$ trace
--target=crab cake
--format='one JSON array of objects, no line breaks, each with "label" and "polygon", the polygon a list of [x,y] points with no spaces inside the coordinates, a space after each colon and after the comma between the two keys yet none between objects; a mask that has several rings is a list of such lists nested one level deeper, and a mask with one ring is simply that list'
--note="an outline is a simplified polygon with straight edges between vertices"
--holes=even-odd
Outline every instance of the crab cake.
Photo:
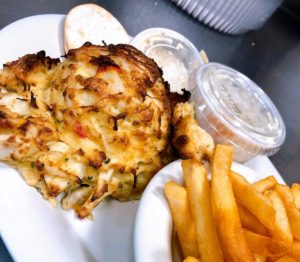
[{"label": "crab cake", "polygon": [[169,137],[171,118],[171,111],[168,96],[168,89],[162,78],[162,73],[153,60],[148,58],[132,46],[126,45],[111,45],[97,46],[87,43],[80,48],[70,50],[62,62],[45,56],[44,52],[25,56],[16,61],[6,64],[0,74],[0,136],[1,160],[17,168],[23,176],[28,184],[35,187],[47,199],[54,203],[56,195],[63,194],[62,207],[74,209],[80,218],[89,216],[93,208],[110,195],[120,200],[137,199],[153,175],[169,161]]}]

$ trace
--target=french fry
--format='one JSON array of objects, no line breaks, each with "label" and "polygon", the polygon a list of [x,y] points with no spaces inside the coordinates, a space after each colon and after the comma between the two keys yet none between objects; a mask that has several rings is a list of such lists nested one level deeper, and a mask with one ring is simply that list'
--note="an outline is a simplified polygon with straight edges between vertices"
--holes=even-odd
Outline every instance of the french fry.
[{"label": "french fry", "polygon": [[225,258],[225,261],[237,261],[244,262],[255,261],[254,257],[249,248],[244,235],[239,216],[237,206],[235,201],[232,187],[230,179],[230,172],[232,161],[232,148],[224,145],[217,145],[212,162],[212,175],[211,186],[214,211],[218,234]]},{"label": "french fry", "polygon": [[187,256],[186,260],[185,258],[183,262],[199,262],[201,261],[197,259],[197,258],[189,256],[188,258]]},{"label": "french fry", "polygon": [[182,160],[182,167],[184,178],[186,184],[188,197],[191,208],[191,213],[195,224],[196,234],[197,241],[201,260],[207,262],[218,262],[223,261],[222,251],[219,245],[217,236],[216,229],[212,215],[210,195],[210,191],[205,168],[200,164],[193,160]]},{"label": "french fry", "polygon": [[264,226],[270,230],[272,230],[274,225],[275,219],[275,211],[269,198],[256,190],[240,175],[231,171],[231,180],[234,193],[236,200],[256,217]]},{"label": "french fry", "polygon": [[279,195],[283,202],[290,224],[293,235],[296,239],[300,240],[300,212],[297,208],[293,200],[293,195],[291,190],[287,185],[283,185],[277,184],[275,188],[276,191]]},{"label": "french fry", "polygon": [[269,176],[256,182],[253,185],[252,184],[253,188],[262,193],[267,190],[273,189],[277,183],[276,178],[275,180],[274,176]]},{"label": "french fry", "polygon": [[256,262],[266,262],[267,261],[267,257],[265,256],[254,254],[254,255]]},{"label": "french fry", "polygon": [[294,202],[297,208],[300,209],[300,184],[294,183],[291,188],[292,194],[293,194]]},{"label": "french fry", "polygon": [[284,256],[285,255],[272,255],[267,257],[267,262],[275,262],[280,258]]},{"label": "french fry", "polygon": [[270,234],[268,229],[260,223],[260,221],[244,207],[242,206],[237,202],[237,204],[240,220],[243,228],[245,228],[251,231],[262,235],[269,236]]},{"label": "french fry", "polygon": [[245,237],[246,235],[247,242],[252,252],[258,255],[264,256],[268,256],[285,255],[289,250],[289,245],[286,245],[284,242],[276,240],[272,238],[257,234],[248,230],[244,229]]},{"label": "french fry", "polygon": [[274,208],[276,212],[275,215],[275,221],[274,226],[272,231],[270,232],[273,238],[284,242],[290,245],[293,243],[293,236],[292,232],[288,218],[284,205],[280,197],[276,191],[269,191],[267,195],[271,200]]},{"label": "french fry", "polygon": [[290,256],[286,255],[276,260],[276,262],[296,262],[299,261],[294,258]]},{"label": "french fry", "polygon": [[299,261],[300,261],[300,241],[295,240],[292,245],[291,249],[289,253],[290,255]]},{"label": "french fry", "polygon": [[[291,262],[300,261],[300,184],[293,184],[292,188],[278,184],[272,175],[251,185],[244,177],[231,171],[232,157],[232,147],[224,145],[217,145],[211,161],[211,181],[208,181],[205,168],[202,164],[194,160],[182,160],[182,167],[186,188],[173,182],[165,184],[165,193],[168,200],[180,243],[189,242],[188,248],[192,248],[190,242],[194,241],[192,245],[196,255],[183,251],[185,259],[183,262],[198,262],[202,261],[213,262],[225,261],[252,262]],[[176,226],[176,220],[181,221],[180,226]],[[188,230],[188,225],[193,225],[192,230]],[[184,237],[180,239],[180,229]]]},{"label": "french fry", "polygon": [[178,236],[180,244],[184,257],[192,256],[199,257],[199,253],[196,238],[195,228],[194,223],[191,216],[190,209],[188,201],[187,192],[185,188],[172,181],[165,184],[164,188],[164,192],[168,201],[174,223]]}]

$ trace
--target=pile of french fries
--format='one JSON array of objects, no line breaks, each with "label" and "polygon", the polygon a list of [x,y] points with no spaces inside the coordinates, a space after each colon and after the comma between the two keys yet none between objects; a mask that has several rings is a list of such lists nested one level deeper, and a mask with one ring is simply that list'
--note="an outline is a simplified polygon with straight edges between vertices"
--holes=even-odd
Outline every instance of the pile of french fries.
[{"label": "pile of french fries", "polygon": [[211,181],[208,180],[206,169],[202,164],[192,160],[183,160],[182,165],[185,187],[172,181],[165,184],[164,191],[168,201],[177,234],[181,247],[185,262],[217,262],[221,261],[250,262],[264,262],[268,261],[287,262],[300,261],[300,184],[294,184],[291,188],[286,185],[278,184],[274,177],[270,176],[251,185],[243,176],[231,171],[232,157],[232,147],[224,145],[217,145],[211,163]]}]

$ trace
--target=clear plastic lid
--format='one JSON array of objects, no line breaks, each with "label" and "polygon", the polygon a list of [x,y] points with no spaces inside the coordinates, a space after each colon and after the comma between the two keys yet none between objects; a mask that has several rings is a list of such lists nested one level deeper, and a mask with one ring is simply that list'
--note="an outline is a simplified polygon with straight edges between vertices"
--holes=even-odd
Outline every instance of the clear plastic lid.
[{"label": "clear plastic lid", "polygon": [[201,125],[211,133],[215,139],[217,143],[225,143],[234,145],[235,160],[243,162],[258,154],[265,155],[271,155],[277,152],[285,139],[286,132],[283,120],[275,106],[268,96],[252,81],[244,75],[233,69],[223,65],[215,63],[210,63],[205,65],[201,66],[196,76],[197,85],[192,89],[192,98],[196,104],[196,109],[197,117]]},{"label": "clear plastic lid", "polygon": [[140,50],[145,54],[155,60],[158,65],[163,69],[163,78],[170,83],[171,91],[181,93],[182,88],[183,89],[189,90],[190,79],[195,77],[194,76],[195,71],[204,63],[202,58],[196,47],[186,38],[182,35],[174,31],[163,28],[151,28],[141,32],[132,40],[131,44]]}]

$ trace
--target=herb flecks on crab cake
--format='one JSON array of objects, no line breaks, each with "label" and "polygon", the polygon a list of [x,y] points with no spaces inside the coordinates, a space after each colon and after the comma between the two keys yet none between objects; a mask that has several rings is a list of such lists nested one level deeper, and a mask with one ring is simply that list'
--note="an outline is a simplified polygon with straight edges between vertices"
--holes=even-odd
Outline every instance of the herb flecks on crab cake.
[{"label": "herb flecks on crab cake", "polygon": [[172,114],[169,89],[162,78],[162,73],[154,61],[130,45],[111,45],[97,46],[87,43],[80,48],[70,50],[63,61],[46,57],[44,52],[24,56],[16,61],[6,64],[0,74],[0,160],[18,169],[28,184],[35,187],[44,197],[54,204],[56,196],[63,194],[62,205],[64,209],[74,209],[80,218],[90,216],[93,208],[109,195],[123,201],[138,198],[153,175],[172,159],[170,137]]}]

